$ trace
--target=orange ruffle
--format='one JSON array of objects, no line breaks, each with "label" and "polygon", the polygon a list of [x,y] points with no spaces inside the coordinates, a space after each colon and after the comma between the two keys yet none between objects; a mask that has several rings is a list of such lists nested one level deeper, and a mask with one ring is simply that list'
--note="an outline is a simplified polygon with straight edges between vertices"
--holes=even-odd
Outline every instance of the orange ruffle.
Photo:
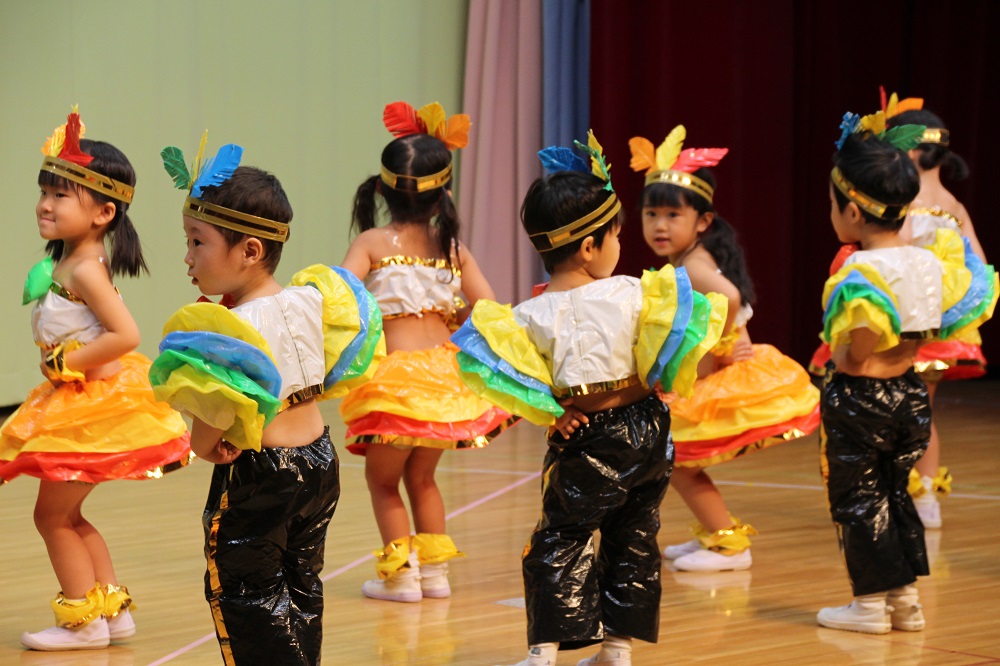
[{"label": "orange ruffle", "polygon": [[734,458],[803,436],[815,430],[820,424],[820,413],[818,405],[814,410],[805,416],[794,418],[782,423],[753,429],[733,437],[698,441],[690,441],[675,445],[675,464],[688,467],[705,467],[730,460]]}]

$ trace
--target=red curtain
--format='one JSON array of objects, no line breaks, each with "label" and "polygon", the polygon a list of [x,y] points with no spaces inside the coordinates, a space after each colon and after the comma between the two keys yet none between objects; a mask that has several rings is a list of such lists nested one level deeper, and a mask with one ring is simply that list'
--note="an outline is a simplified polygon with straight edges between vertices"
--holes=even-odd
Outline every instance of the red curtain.
[{"label": "red curtain", "polygon": [[[738,230],[759,296],[750,333],[755,341],[772,343],[804,363],[812,355],[821,323],[820,293],[838,244],[829,222],[828,175],[841,116],[848,110],[864,114],[879,108],[879,84],[904,96],[924,97],[925,106],[943,118],[952,132],[952,148],[969,163],[971,178],[947,185],[969,211],[989,260],[1000,265],[1000,230],[993,221],[988,188],[1000,178],[1000,42],[994,33],[1000,24],[1000,3],[985,1],[944,3],[916,0],[853,4],[779,1],[697,3],[669,0],[619,2],[595,0],[592,7],[591,64],[591,122],[611,161],[613,182],[629,213],[623,235],[623,255],[618,271],[634,275],[660,262],[643,243],[637,205],[643,177],[629,169],[628,139],[639,134],[658,144],[677,123],[687,126],[687,147],[728,147],[732,152],[714,169],[718,182],[715,198],[716,210]],[[983,329],[985,355],[994,357],[993,373],[1000,369],[1000,323],[990,322]]]}]

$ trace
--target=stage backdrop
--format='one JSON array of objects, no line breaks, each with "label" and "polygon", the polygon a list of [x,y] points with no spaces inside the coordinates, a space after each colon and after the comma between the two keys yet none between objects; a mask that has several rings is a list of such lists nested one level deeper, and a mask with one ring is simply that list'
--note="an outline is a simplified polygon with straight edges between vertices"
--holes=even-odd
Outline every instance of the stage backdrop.
[{"label": "stage backdrop", "polygon": [[[879,108],[879,84],[904,96],[925,97],[925,106],[941,116],[952,131],[952,148],[969,162],[971,178],[947,185],[968,208],[989,261],[1000,262],[1000,231],[992,218],[995,201],[988,193],[1000,177],[998,118],[1000,114],[1000,44],[994,30],[1000,23],[1000,4],[989,1],[953,3],[899,0],[855,5],[770,0],[751,3],[694,3],[674,0],[593,3],[591,43],[591,121],[613,163],[612,178],[630,215],[623,234],[621,272],[633,274],[660,264],[642,240],[637,204],[643,177],[629,170],[628,138],[639,134],[658,144],[677,123],[688,127],[686,147],[729,147],[731,152],[717,168],[716,209],[739,231],[759,297],[750,333],[756,341],[772,343],[804,363],[815,347],[821,323],[820,293],[838,244],[829,222],[828,177],[841,115],[848,110],[864,114]],[[996,375],[1000,366],[1000,321],[984,326],[984,350]]]},{"label": "stage backdrop", "polygon": [[177,308],[199,296],[186,277],[180,210],[185,194],[173,188],[158,155],[165,145],[177,145],[192,159],[203,130],[208,127],[210,155],[224,142],[244,145],[244,163],[272,170],[286,187],[295,213],[277,277],[284,282],[297,269],[313,263],[340,264],[347,247],[351,200],[360,181],[378,171],[380,151],[391,138],[381,122],[384,104],[401,99],[419,106],[437,99],[450,114],[461,109],[467,3],[453,0],[400,0],[316,2],[301,0],[279,3],[262,0],[89,1],[0,2],[0,97],[3,107],[0,129],[0,199],[5,205],[4,240],[0,245],[0,350],[0,406],[19,402],[41,378],[30,334],[28,308],[19,306],[25,273],[43,255],[34,215],[41,144],[77,102],[91,138],[111,141],[127,154],[137,170],[138,184],[131,215],[141,236],[152,277],[117,281],[143,336],[140,352],[155,354],[163,321]]}]

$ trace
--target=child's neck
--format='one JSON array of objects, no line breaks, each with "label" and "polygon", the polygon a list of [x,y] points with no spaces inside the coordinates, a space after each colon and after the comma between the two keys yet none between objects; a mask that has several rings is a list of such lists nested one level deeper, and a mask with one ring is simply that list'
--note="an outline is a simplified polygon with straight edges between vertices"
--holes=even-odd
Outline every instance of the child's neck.
[{"label": "child's neck", "polygon": [[591,283],[598,280],[587,271],[583,265],[575,265],[565,268],[561,266],[556,268],[551,275],[550,281],[546,290],[547,292],[566,291]]},{"label": "child's neck", "polygon": [[282,291],[282,287],[274,278],[272,274],[260,271],[237,290],[233,291],[234,306],[239,306],[256,299],[277,294]]},{"label": "child's neck", "polygon": [[899,230],[887,230],[878,228],[875,224],[866,223],[862,229],[861,237],[859,242],[863,250],[874,250],[900,247],[904,247],[908,245],[899,234]]}]

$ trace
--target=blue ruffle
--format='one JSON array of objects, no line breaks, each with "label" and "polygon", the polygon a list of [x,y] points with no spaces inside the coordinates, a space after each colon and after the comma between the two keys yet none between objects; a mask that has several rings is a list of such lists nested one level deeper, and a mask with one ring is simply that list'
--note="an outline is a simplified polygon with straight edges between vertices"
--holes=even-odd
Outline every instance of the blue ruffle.
[{"label": "blue ruffle", "polygon": [[964,316],[976,308],[990,293],[990,273],[985,265],[973,251],[968,238],[962,238],[964,246],[965,264],[972,274],[972,279],[969,288],[960,300],[942,314],[942,328],[954,325]]},{"label": "blue ruffle", "polygon": [[495,374],[502,374],[527,388],[551,395],[551,387],[537,379],[520,372],[504,360],[491,349],[485,337],[474,327],[470,316],[451,337],[451,342],[457,346],[464,352],[485,365]]},{"label": "blue ruffle", "polygon": [[162,353],[168,350],[183,351],[189,349],[196,351],[209,361],[233,371],[242,373],[275,397],[280,394],[281,380],[280,373],[268,354],[254,346],[235,338],[214,332],[196,331],[189,332],[175,331],[167,335],[160,343],[158,350]]},{"label": "blue ruffle", "polygon": [[694,302],[693,289],[689,277],[685,268],[681,267],[675,270],[675,279],[677,291],[677,309],[671,326],[671,330],[658,353],[646,379],[647,386],[653,386],[656,381],[661,379],[663,373],[671,359],[676,354],[684,339],[686,330],[690,321]]}]

